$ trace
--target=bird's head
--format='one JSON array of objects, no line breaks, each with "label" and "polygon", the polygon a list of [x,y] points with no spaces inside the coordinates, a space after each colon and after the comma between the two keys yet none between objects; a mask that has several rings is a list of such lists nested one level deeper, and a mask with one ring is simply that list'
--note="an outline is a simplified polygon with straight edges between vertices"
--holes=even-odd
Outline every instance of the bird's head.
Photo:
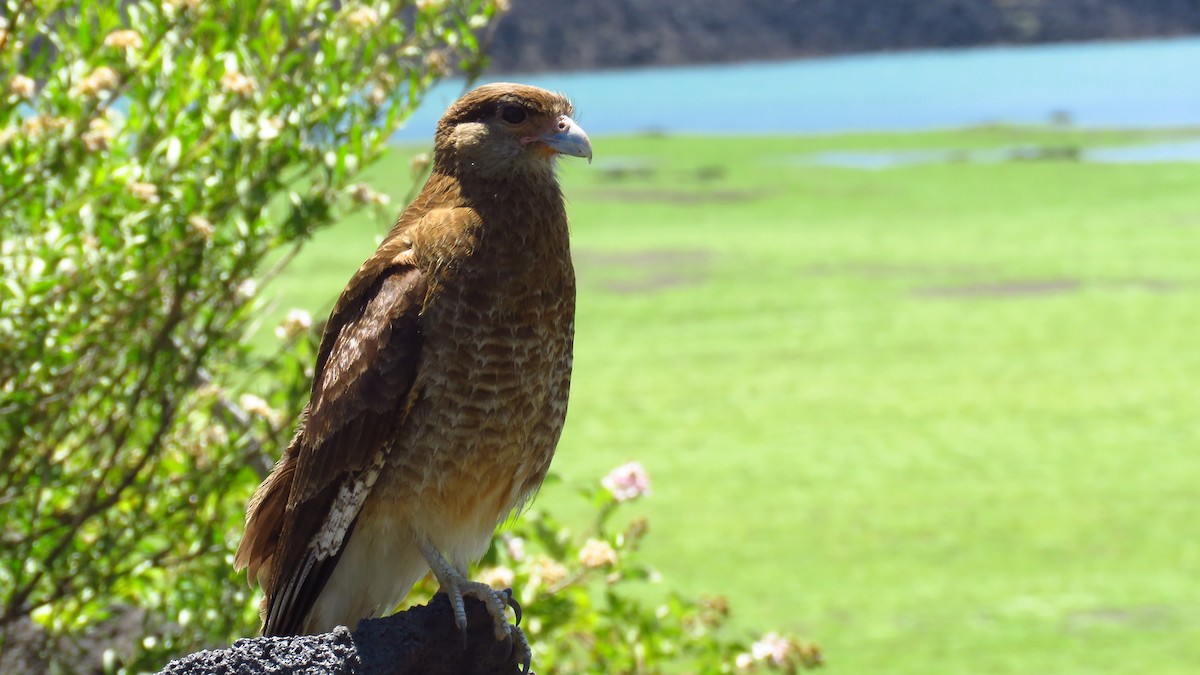
[{"label": "bird's head", "polygon": [[451,105],[439,122],[435,142],[435,164],[469,170],[483,176],[500,177],[515,174],[541,173],[552,174],[553,158],[560,154],[585,157],[591,162],[592,150],[587,134],[572,118],[573,108],[566,96],[531,86],[508,83],[496,83],[478,87]]}]

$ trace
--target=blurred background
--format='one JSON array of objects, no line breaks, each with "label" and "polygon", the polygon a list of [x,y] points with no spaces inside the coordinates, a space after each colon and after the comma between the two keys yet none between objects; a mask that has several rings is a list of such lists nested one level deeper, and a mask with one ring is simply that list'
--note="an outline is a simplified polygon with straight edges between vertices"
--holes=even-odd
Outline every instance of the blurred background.
[{"label": "blurred background", "polygon": [[229,567],[246,498],[285,445],[304,400],[318,332],[340,290],[424,179],[435,121],[463,91],[486,81],[520,81],[566,92],[595,147],[595,163],[560,162],[580,286],[575,372],[569,417],[549,481],[530,511],[502,530],[478,575],[521,594],[538,672],[792,672],[818,666],[841,673],[1191,673],[1200,659],[1200,496],[1200,187],[1200,5],[1193,0],[698,1],[322,3],[177,2],[89,4],[57,16],[10,1],[0,51],[3,273],[0,306],[3,558],[0,669],[154,670],[169,658],[255,632],[255,598]]}]

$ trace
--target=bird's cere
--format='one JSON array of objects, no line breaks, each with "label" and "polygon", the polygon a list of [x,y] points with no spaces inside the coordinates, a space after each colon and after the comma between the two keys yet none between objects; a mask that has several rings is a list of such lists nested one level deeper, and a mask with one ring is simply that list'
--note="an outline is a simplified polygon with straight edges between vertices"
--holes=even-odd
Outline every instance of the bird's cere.
[{"label": "bird's cere", "polygon": [[556,152],[567,155],[586,158],[590,164],[592,157],[592,147],[585,131],[568,116],[563,115],[556,120],[556,128],[538,138]]},{"label": "bird's cere", "polygon": [[602,486],[609,491],[618,502],[629,501],[649,494],[651,486],[648,474],[640,462],[633,461],[615,468],[609,472],[601,481]]}]

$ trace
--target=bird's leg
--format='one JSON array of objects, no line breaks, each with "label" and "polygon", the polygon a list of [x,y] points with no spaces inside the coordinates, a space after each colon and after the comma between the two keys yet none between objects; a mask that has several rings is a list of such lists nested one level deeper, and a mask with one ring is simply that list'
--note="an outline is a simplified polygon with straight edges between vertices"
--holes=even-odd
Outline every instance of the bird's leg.
[{"label": "bird's leg", "polygon": [[498,641],[513,637],[514,648],[520,649],[522,654],[523,672],[529,672],[531,657],[531,650],[520,628],[509,624],[506,613],[510,605],[514,610],[518,624],[521,617],[521,608],[513,596],[511,589],[504,591],[496,591],[486,584],[469,580],[466,575],[449,562],[430,544],[422,542],[420,548],[422,554],[450,601],[454,613],[456,626],[462,631],[465,644],[467,636],[467,625],[464,596],[474,597],[484,602],[495,623],[495,636]]}]

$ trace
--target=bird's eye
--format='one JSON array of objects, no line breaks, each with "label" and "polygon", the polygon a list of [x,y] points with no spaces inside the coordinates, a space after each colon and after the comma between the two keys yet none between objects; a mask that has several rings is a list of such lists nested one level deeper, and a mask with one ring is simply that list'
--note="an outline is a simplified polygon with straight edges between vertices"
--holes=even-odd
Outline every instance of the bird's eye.
[{"label": "bird's eye", "polygon": [[512,124],[519,124],[525,121],[527,117],[527,113],[525,109],[518,105],[506,105],[501,108],[500,115],[501,119],[506,122]]}]

